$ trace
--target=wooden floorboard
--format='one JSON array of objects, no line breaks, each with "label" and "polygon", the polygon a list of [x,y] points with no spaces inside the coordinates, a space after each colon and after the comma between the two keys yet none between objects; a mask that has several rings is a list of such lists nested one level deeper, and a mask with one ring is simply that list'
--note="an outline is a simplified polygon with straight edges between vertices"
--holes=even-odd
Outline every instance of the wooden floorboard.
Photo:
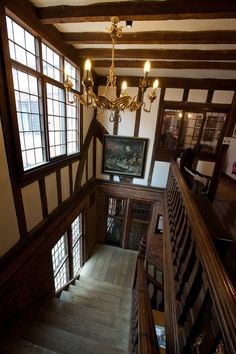
[{"label": "wooden floorboard", "polygon": [[106,245],[100,245],[96,247],[96,251],[92,256],[85,264],[81,272],[81,276],[89,277],[98,280],[118,285],[122,287],[132,287],[137,256],[137,252],[135,251],[123,249]]}]

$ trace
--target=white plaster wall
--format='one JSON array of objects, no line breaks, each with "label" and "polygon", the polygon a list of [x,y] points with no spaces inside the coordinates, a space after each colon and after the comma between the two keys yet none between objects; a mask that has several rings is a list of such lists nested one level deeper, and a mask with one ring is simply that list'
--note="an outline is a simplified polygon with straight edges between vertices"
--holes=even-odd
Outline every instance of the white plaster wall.
[{"label": "white plaster wall", "polygon": [[40,191],[38,181],[36,181],[32,183],[23,188],[22,189],[22,196],[25,214],[26,219],[27,229],[29,232],[34,227],[43,219],[41,202],[40,195]]},{"label": "white plaster wall", "polygon": [[208,90],[204,90],[190,89],[189,92],[188,98],[188,102],[194,102],[201,103],[205,103],[207,99]]},{"label": "white plaster wall", "polygon": [[229,147],[227,151],[225,165],[224,172],[229,176],[235,180],[236,180],[236,175],[232,174],[232,166],[235,161],[236,163],[236,138],[231,138]]},{"label": "white plaster wall", "polygon": [[183,97],[184,89],[176,88],[166,88],[165,93],[164,100],[171,101],[182,101]]},{"label": "white plaster wall", "polygon": [[0,176],[0,189],[1,193],[0,202],[0,223],[1,227],[0,244],[0,257],[5,254],[8,250],[18,242],[20,238],[17,220],[15,208],[10,179],[7,161],[6,156],[4,143],[2,131],[1,120],[0,121],[0,169],[1,167]]},{"label": "white plaster wall", "polygon": [[[158,106],[159,106],[160,94],[161,90],[159,88],[157,91],[157,98],[154,102],[151,108],[151,112],[149,113],[146,112],[142,110],[141,113],[140,126],[139,133],[139,137],[148,138],[148,143],[146,159],[145,166],[145,174],[143,179],[137,178],[133,178],[133,183],[136,184],[147,185],[150,168],[151,160],[152,159],[153,147],[155,136],[156,125]],[[153,89],[151,87],[145,94],[145,102],[147,102],[147,97],[148,93]]]},{"label": "white plaster wall", "polygon": [[155,187],[164,188],[166,187],[168,176],[170,166],[170,162],[156,161],[154,167],[151,184],[151,186]]},{"label": "white plaster wall", "polygon": [[197,164],[196,169],[197,171],[203,174],[211,177],[213,174],[214,169],[215,165],[215,162],[205,161],[199,160]]},{"label": "white plaster wall", "polygon": [[97,153],[96,154],[96,178],[100,179],[109,180],[109,175],[103,174],[102,173],[102,151],[103,147],[101,143],[97,138],[96,140],[96,149]]},{"label": "white plaster wall", "polygon": [[94,108],[88,108],[85,106],[83,106],[83,141],[85,140],[88,130],[94,115]]},{"label": "white plaster wall", "polygon": [[53,173],[45,177],[46,192],[47,198],[48,209],[48,213],[50,213],[58,206],[58,202],[57,187],[56,173]]},{"label": "white plaster wall", "polygon": [[[118,131],[118,135],[123,136],[132,136],[134,135],[134,131],[135,123],[136,112],[125,112],[127,113],[122,112],[121,115],[121,121],[119,124]],[[128,87],[127,90],[127,94],[133,97],[138,95],[138,88],[132,87]]]},{"label": "white plaster wall", "polygon": [[70,195],[69,177],[69,170],[68,166],[66,167],[65,167],[60,170],[61,176],[61,181],[62,197],[62,201],[66,200]]},{"label": "white plaster wall", "polygon": [[213,94],[212,101],[212,103],[227,104],[231,104],[234,95],[234,91],[227,91],[219,90],[215,90]]},{"label": "white plaster wall", "polygon": [[92,140],[89,147],[88,154],[88,179],[89,179],[93,177],[93,138]]},{"label": "white plaster wall", "polygon": [[79,164],[79,161],[77,161],[73,163],[72,166],[72,172],[73,184],[73,188],[74,190],[76,176]]},{"label": "white plaster wall", "polygon": [[[113,134],[113,126],[115,124],[109,121],[110,113],[109,111],[102,111],[99,109],[98,108],[97,114],[97,118],[100,123],[106,128],[109,134]],[[104,92],[105,86],[99,86],[98,93],[100,95],[102,95]],[[109,89],[108,88],[107,95],[110,98],[114,96],[114,91]]]}]

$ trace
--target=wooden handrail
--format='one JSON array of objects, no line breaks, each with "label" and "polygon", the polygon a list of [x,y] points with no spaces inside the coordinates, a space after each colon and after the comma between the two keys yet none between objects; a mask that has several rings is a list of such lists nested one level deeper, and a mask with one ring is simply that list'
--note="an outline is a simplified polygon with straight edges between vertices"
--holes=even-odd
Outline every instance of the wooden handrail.
[{"label": "wooden handrail", "polygon": [[145,271],[144,264],[144,255],[139,255],[137,260],[136,275],[135,284],[133,292],[133,301],[132,316],[137,316],[137,322],[135,317],[132,319],[132,323],[137,323],[136,327],[131,328],[131,342],[133,337],[133,344],[131,343],[129,352],[133,354],[133,353],[142,354],[159,354],[159,348],[155,332],[155,328],[151,305],[149,296],[148,291]]},{"label": "wooden handrail", "polygon": [[[213,305],[215,309],[223,339],[228,353],[236,353],[236,294],[231,282],[224,268],[215,248],[206,226],[198,209],[193,197],[188,188],[175,162],[172,162],[170,168],[168,184],[173,184],[178,196],[181,201],[182,208],[188,220],[188,224],[191,228],[191,236],[196,248],[196,254],[199,259],[200,264],[202,268],[203,275],[206,279],[207,285]],[[168,239],[165,243],[165,262],[171,264],[172,260],[170,255],[172,251]],[[171,231],[167,221],[165,229],[166,235],[163,236],[170,238]],[[166,204],[166,214],[165,216],[168,220],[169,214],[168,207]],[[174,311],[173,304],[168,303],[172,313]],[[174,280],[167,276],[166,280]],[[173,295],[169,294],[172,298],[173,303]],[[165,294],[166,298],[169,293]],[[165,288],[168,293],[168,290],[165,286]],[[173,353],[178,351],[177,349]]]}]

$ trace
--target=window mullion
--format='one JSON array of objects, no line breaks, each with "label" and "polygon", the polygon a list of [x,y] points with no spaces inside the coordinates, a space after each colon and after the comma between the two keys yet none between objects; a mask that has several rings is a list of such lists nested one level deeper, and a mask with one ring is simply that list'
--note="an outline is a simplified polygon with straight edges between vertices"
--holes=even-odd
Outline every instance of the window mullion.
[{"label": "window mullion", "polygon": [[74,277],[73,266],[73,259],[72,242],[72,231],[71,226],[70,226],[67,232],[67,239],[68,251],[69,267],[69,279],[72,279]]}]

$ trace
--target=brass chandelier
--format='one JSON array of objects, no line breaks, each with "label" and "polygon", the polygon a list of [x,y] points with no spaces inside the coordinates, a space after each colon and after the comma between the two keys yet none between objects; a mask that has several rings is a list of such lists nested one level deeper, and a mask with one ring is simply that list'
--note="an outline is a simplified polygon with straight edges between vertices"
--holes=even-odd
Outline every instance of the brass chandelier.
[{"label": "brass chandelier", "polygon": [[156,79],[153,84],[153,90],[148,94],[149,104],[149,108],[146,108],[146,104],[143,100],[146,89],[150,87],[150,83],[148,76],[150,69],[150,62],[146,60],[144,67],[144,77],[140,79],[139,88],[141,89],[140,102],[137,96],[132,97],[126,94],[127,86],[127,82],[123,81],[121,89],[121,93],[119,97],[116,96],[109,99],[107,96],[107,91],[110,86],[117,91],[116,82],[117,78],[115,75],[114,65],[115,57],[115,46],[117,39],[121,38],[123,26],[118,26],[119,20],[118,16],[111,19],[112,22],[110,28],[108,28],[108,32],[110,33],[112,42],[112,53],[111,64],[107,78],[104,94],[102,95],[96,95],[93,91],[94,83],[91,72],[91,63],[89,59],[86,60],[84,70],[84,77],[82,81],[84,89],[83,94],[72,93],[73,83],[67,74],[64,82],[64,86],[66,90],[68,101],[73,104],[78,99],[80,103],[88,107],[91,106],[104,110],[110,110],[111,114],[109,120],[114,122],[115,116],[114,112],[118,112],[119,119],[120,121],[120,113],[126,110],[133,112],[143,108],[145,112],[150,112],[152,103],[157,98],[156,91],[158,84],[158,80]]}]

